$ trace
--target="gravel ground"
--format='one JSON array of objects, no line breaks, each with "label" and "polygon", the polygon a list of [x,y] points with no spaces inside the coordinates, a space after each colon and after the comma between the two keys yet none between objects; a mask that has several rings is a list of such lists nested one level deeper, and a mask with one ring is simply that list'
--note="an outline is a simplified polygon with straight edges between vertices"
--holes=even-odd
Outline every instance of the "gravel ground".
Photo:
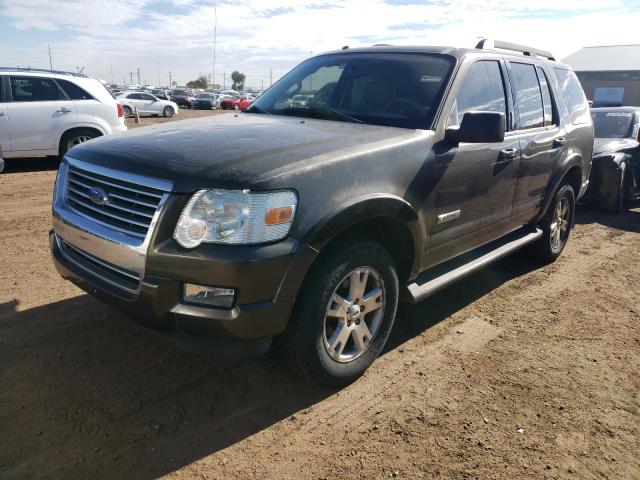
[{"label": "gravel ground", "polygon": [[[176,351],[171,344],[133,324],[126,318],[59,278],[50,261],[47,238],[55,160],[11,161],[0,182],[0,478],[177,478],[219,479],[526,478],[640,478],[640,328],[640,208],[621,215],[605,215],[581,209],[564,256],[550,266],[535,265],[517,253],[443,291],[420,305],[401,307],[388,349],[363,378],[341,391],[322,389],[298,380],[268,356],[233,363]],[[181,112],[180,118],[211,112]],[[143,124],[164,120],[143,119]]]}]

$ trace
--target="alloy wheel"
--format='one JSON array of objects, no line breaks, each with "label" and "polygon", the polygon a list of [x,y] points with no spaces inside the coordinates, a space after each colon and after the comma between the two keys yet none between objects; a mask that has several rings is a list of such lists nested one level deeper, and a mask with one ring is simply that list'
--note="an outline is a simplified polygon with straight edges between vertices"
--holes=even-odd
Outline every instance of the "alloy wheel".
[{"label": "alloy wheel", "polygon": [[560,247],[563,241],[565,241],[569,227],[569,219],[570,213],[569,202],[567,198],[563,197],[558,202],[554,214],[553,221],[550,226],[551,242],[553,248],[556,249]]},{"label": "alloy wheel", "polygon": [[325,348],[330,357],[336,361],[342,363],[351,362],[366,352],[379,331],[383,319],[386,295],[384,283],[379,273],[371,267],[364,266],[355,269],[342,279],[333,292],[326,310],[323,329],[323,337]]},{"label": "alloy wheel", "polygon": [[68,143],[68,149],[70,149],[73,147],[92,139],[93,138],[85,135],[82,135],[71,138]]}]

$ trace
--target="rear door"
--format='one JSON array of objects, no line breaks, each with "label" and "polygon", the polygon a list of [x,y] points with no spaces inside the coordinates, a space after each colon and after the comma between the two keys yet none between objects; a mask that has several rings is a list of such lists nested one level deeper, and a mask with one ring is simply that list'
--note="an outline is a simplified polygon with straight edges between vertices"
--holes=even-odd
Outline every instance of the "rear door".
[{"label": "rear door", "polygon": [[515,129],[520,141],[521,156],[518,175],[517,187],[514,200],[513,218],[515,223],[525,224],[537,215],[544,199],[554,169],[566,151],[566,132],[560,126],[556,97],[550,84],[548,75],[540,65],[514,61],[508,62],[511,87],[515,106]]},{"label": "rear door", "polygon": [[9,95],[11,100],[8,106],[8,114],[10,121],[10,134],[13,152],[31,152],[36,155],[40,153],[51,154],[58,150],[58,141],[65,129],[75,122],[76,114],[73,102],[67,99],[52,79],[44,77],[11,75],[9,79]]},{"label": "rear door", "polygon": [[0,76],[0,157],[3,157],[3,152],[7,152],[11,151],[11,141],[9,133],[9,126],[8,105],[6,87],[5,83],[8,77]]}]

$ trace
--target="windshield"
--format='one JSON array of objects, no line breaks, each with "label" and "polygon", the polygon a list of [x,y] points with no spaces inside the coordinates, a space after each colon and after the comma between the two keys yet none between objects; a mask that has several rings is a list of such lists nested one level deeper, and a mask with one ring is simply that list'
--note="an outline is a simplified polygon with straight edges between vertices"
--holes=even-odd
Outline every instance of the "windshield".
[{"label": "windshield", "polygon": [[196,97],[196,98],[201,99],[210,99],[214,98],[213,94],[198,94]]},{"label": "windshield", "polygon": [[179,96],[186,96],[187,94],[187,92],[183,90],[173,90],[172,94],[175,96],[181,95]]},{"label": "windshield", "polygon": [[626,138],[632,136],[633,122],[634,112],[614,111],[592,111],[592,116],[594,124],[594,136],[597,138]]},{"label": "windshield", "polygon": [[320,56],[309,59],[292,70],[257,99],[247,111],[293,116],[326,119],[414,129],[430,129],[454,63],[451,57],[432,54],[398,53],[347,53]]}]

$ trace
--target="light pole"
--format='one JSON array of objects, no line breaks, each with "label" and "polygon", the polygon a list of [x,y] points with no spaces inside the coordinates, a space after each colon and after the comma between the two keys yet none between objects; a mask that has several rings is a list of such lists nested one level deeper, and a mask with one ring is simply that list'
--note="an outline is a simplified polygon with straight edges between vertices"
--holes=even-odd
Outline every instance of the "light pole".
[{"label": "light pole", "polygon": [[217,33],[217,0],[214,0],[214,28],[213,49],[213,53],[212,76],[212,87],[215,83],[215,71],[216,55]]}]

